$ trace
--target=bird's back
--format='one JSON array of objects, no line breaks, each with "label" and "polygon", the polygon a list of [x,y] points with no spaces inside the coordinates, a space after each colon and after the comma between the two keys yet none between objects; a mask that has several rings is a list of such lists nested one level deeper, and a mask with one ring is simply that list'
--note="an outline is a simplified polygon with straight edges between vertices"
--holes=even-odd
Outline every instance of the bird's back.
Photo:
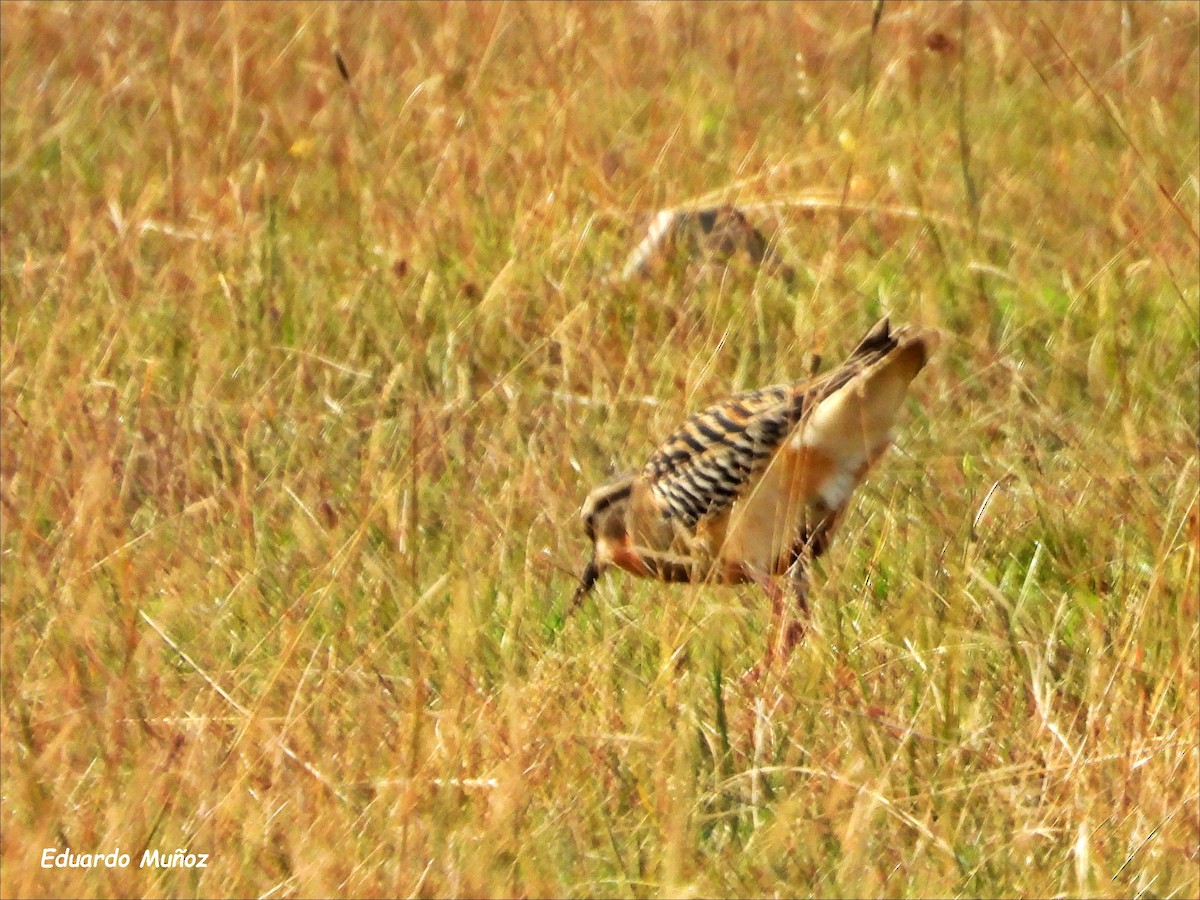
[{"label": "bird's back", "polygon": [[776,574],[792,561],[796,540],[805,540],[818,522],[829,532],[854,489],[891,440],[894,421],[912,379],[926,362],[934,343],[933,334],[906,328],[891,330],[886,319],[870,332],[840,368],[817,380],[769,387],[736,395],[693,415],[654,452],[642,473],[665,515],[693,534],[698,544],[725,566],[724,580],[743,580],[736,574],[739,566]]}]

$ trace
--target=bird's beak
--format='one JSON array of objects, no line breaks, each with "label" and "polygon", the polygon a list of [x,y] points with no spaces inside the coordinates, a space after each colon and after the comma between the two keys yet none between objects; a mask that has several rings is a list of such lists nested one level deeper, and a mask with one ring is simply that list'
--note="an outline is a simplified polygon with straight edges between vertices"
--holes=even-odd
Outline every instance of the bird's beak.
[{"label": "bird's beak", "polygon": [[570,616],[595,585],[601,573],[594,556],[587,565],[581,577],[580,582],[574,594],[566,614]]}]

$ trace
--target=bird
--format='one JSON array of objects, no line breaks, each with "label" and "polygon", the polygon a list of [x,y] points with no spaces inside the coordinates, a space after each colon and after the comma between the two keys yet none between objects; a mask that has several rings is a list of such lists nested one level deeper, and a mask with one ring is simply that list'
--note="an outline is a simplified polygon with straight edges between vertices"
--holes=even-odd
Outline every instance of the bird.
[{"label": "bird", "polygon": [[742,210],[730,205],[696,209],[668,209],[659,211],[652,218],[645,236],[628,256],[623,267],[620,280],[625,281],[648,276],[665,266],[675,254],[727,264],[742,251],[752,264],[780,277],[789,285],[794,279],[794,270],[784,262],[759,229],[752,224]]},{"label": "bird", "polygon": [[[892,327],[887,316],[869,330],[843,364],[822,377],[760,388],[732,395],[691,416],[653,452],[641,470],[612,479],[588,493],[581,510],[584,531],[593,548],[567,612],[572,613],[611,567],[669,583],[759,584],[772,603],[772,615],[766,654],[755,674],[771,665],[777,654],[787,657],[804,636],[808,614],[808,569],[827,550],[855,490],[893,441],[895,423],[912,381],[929,360],[940,338],[935,330],[909,326]],[[789,619],[785,608],[789,588],[800,615]]]}]

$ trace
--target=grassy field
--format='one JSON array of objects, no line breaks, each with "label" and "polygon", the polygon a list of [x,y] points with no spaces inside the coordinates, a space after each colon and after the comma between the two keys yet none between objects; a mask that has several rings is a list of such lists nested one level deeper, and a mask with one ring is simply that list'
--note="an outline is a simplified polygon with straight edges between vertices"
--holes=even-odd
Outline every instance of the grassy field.
[{"label": "grassy field", "polygon": [[[886,4],[874,30],[871,5],[65,5],[6,3],[0,9],[2,263],[2,646],[0,891],[6,896],[1197,896],[1200,892],[1200,573],[1198,569],[1200,7],[1192,3]],[[883,314],[944,332],[938,355],[915,383],[895,448],[872,473],[812,581],[813,626],[789,664],[754,686],[738,679],[762,655],[769,608],[757,588],[669,586],[610,575],[573,618],[563,611],[589,551],[577,514],[588,489],[635,465],[689,412],[729,391],[803,377],[818,352],[829,367]],[[798,273],[790,286],[750,266],[672,269],[659,279],[619,285],[611,279],[656,208],[702,202],[741,203]],[[43,869],[45,848],[131,855],[128,867]],[[205,869],[139,867],[144,851],[208,853]]]}]

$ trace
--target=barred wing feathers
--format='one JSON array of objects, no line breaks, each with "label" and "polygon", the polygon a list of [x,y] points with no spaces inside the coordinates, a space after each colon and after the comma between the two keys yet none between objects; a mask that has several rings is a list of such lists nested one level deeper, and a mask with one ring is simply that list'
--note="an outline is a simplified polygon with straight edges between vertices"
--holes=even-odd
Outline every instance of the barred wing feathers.
[{"label": "barred wing feathers", "polygon": [[[641,473],[666,512],[692,529],[703,518],[717,515],[731,506],[758,478],[791,432],[805,419],[811,421],[802,431],[804,444],[832,444],[828,449],[846,451],[854,441],[854,428],[864,411],[888,429],[909,381],[925,361],[929,349],[926,338],[901,327],[893,333],[886,317],[867,334],[843,366],[816,382],[777,385],[737,394],[692,416],[655,451]],[[858,445],[878,443],[874,435],[863,434],[860,426],[857,436]],[[878,402],[854,400],[864,393],[880,394]]]},{"label": "barred wing feathers", "polygon": [[652,491],[673,517],[693,528],[701,518],[717,514],[732,505],[747,486],[765,467],[791,430],[801,419],[804,395],[791,385],[775,385],[735,395],[692,416],[654,452],[643,471]]}]

